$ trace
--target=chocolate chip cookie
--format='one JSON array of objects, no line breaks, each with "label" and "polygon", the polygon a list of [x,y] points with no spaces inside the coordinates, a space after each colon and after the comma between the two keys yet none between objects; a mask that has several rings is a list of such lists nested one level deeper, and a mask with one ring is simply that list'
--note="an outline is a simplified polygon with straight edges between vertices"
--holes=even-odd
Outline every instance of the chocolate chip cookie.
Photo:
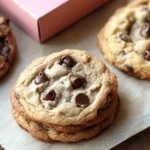
[{"label": "chocolate chip cookie", "polygon": [[9,25],[9,20],[3,17],[0,17],[0,78],[7,72],[10,67],[11,64],[14,58],[16,51],[16,44],[15,37],[14,37]]},{"label": "chocolate chip cookie", "polygon": [[114,14],[108,21],[105,26],[98,35],[98,42],[105,59],[121,70],[133,76],[138,77],[142,79],[150,79],[150,1],[148,0],[137,0],[132,2],[127,6],[123,8],[117,10]]},{"label": "chocolate chip cookie", "polygon": [[[117,91],[117,80],[115,75],[111,73],[103,63],[96,57],[84,51],[74,50],[65,50],[58,53],[54,53],[46,57],[41,58],[37,59],[30,64],[22,73],[13,87],[11,91],[11,98],[13,109],[13,111],[17,112],[15,118],[18,123],[24,128],[28,130],[32,135],[38,138],[37,135],[33,135],[30,127],[26,127],[23,122],[30,122],[25,120],[28,118],[33,123],[39,126],[40,125],[43,130],[45,130],[49,137],[49,142],[51,139],[66,142],[75,142],[84,139],[90,138],[96,135],[103,129],[109,125],[101,125],[105,122],[110,125],[113,121],[117,110],[118,103],[119,103]],[[17,118],[22,118],[23,121],[19,121],[21,120]],[[19,104],[15,105],[17,101]],[[20,113],[20,107],[22,111]]]},{"label": "chocolate chip cookie", "polygon": [[[56,128],[55,126],[51,127],[42,123],[38,122],[35,121],[30,118],[29,118],[24,109],[24,108],[12,92],[11,98],[12,102],[12,109],[14,117],[15,118],[17,123],[24,129],[28,131],[32,136],[40,140],[48,142],[56,141],[67,142],[76,142],[82,140],[88,139],[93,137],[97,135],[104,129],[108,128],[113,122],[115,118],[116,112],[114,109],[117,110],[118,103],[118,99],[114,99],[112,102],[113,105],[110,105],[105,113],[102,113],[101,118],[102,119],[101,123],[95,124],[92,125],[85,128],[83,128],[77,131],[75,131],[75,127],[72,126],[72,128],[63,126],[59,126],[60,129],[58,131],[58,125]],[[65,131],[69,130],[69,128],[71,132],[71,129],[73,129],[72,132],[69,133],[69,132],[62,132],[62,130]],[[104,119],[103,115],[107,115],[105,114],[110,114]],[[101,109],[105,109],[107,107],[106,105]],[[74,129],[74,133],[73,131]]]}]

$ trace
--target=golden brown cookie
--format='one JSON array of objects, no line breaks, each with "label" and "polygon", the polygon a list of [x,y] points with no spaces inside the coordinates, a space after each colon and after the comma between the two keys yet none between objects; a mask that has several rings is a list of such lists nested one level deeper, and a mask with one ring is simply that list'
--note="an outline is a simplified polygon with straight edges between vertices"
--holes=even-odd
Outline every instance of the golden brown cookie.
[{"label": "golden brown cookie", "polygon": [[40,122],[50,123],[64,126],[69,125],[79,125],[91,120],[95,118],[99,109],[107,102],[109,94],[110,94],[112,90],[115,94],[117,91],[117,80],[115,75],[109,71],[105,65],[95,56],[92,55],[85,51],[73,50],[65,50],[60,52],[49,55],[49,56],[37,59],[30,64],[21,74],[16,83],[15,91],[19,98],[20,103],[24,106],[27,114],[32,118]]},{"label": "golden brown cookie", "polygon": [[[18,124],[19,125],[27,131],[34,137],[40,140],[48,142],[56,141],[67,142],[76,142],[82,140],[88,139],[93,137],[99,134],[102,130],[107,128],[111,125],[114,120],[116,112],[114,110],[111,115],[112,116],[110,116],[106,118],[99,124],[92,126],[86,128],[77,132],[71,133],[69,133],[59,132],[41,123],[34,121],[30,118],[27,115],[23,107],[20,103],[16,98],[12,99],[11,98],[13,109],[12,107],[14,117],[16,121]],[[118,102],[114,103],[117,104]],[[117,106],[118,105],[114,106],[117,107]],[[117,110],[117,109],[118,108],[114,109]]]},{"label": "golden brown cookie", "polygon": [[[90,138],[95,136],[102,130],[112,123],[115,115],[117,111],[118,102],[117,85],[118,87],[116,76],[108,70],[108,69],[97,57],[92,55],[85,51],[75,50],[70,50],[68,49],[63,51],[49,55],[49,56],[37,59],[34,61],[23,71],[13,87],[11,91],[11,98],[13,109],[14,115],[16,120],[22,127],[26,129],[34,136],[41,139],[46,139],[41,136],[43,134],[48,137],[48,141],[52,139],[64,142],[74,142]],[[33,127],[28,126],[28,124],[33,124]],[[37,136],[35,129],[39,133]],[[42,133],[40,134],[39,129]]]},{"label": "golden brown cookie", "polygon": [[123,8],[117,10],[114,14],[108,21],[104,27],[98,35],[98,42],[105,59],[109,61],[112,64],[121,70],[133,76],[138,77],[142,79],[150,79],[150,1],[148,0],[137,0],[130,3],[130,4]]},{"label": "golden brown cookie", "polygon": [[[78,132],[79,131],[89,127],[92,126],[100,124],[105,120],[108,118],[111,118],[113,112],[117,111],[118,104],[119,102],[118,98],[118,94],[117,93],[113,93],[113,90],[111,94],[110,92],[109,98],[105,105],[100,109],[99,108],[97,116],[94,119],[84,123],[85,124],[77,125],[72,125],[64,126],[53,124],[43,123],[42,121],[42,123],[51,128],[59,132],[70,133]],[[15,88],[15,83],[14,86],[12,88],[11,93],[12,107],[17,108],[15,107],[20,107],[19,100],[15,94],[14,90]],[[24,108],[23,110],[21,106],[21,109],[18,109],[18,113],[24,113]],[[113,101],[110,100],[113,99]]]}]

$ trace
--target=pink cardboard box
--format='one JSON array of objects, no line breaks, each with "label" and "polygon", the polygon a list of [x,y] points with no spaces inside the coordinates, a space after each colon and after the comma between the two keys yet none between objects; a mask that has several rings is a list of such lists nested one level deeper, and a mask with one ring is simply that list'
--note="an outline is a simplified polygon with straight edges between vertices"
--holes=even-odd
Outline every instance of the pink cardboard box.
[{"label": "pink cardboard box", "polygon": [[36,40],[40,42],[43,42],[63,29],[67,27],[82,17],[86,15],[105,3],[109,1],[110,0],[0,0],[0,10],[22,28],[31,36]]}]

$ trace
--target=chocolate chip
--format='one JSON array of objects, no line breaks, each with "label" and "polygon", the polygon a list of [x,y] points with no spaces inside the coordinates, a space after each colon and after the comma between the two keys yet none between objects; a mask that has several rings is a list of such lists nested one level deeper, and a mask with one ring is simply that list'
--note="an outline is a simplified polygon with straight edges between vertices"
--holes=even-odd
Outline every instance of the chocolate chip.
[{"label": "chocolate chip", "polygon": [[61,61],[61,64],[66,64],[68,68],[69,67],[72,67],[76,65],[76,63],[74,59],[70,56],[64,56]]},{"label": "chocolate chip", "polygon": [[122,40],[127,42],[130,41],[130,38],[127,34],[123,33],[119,35],[119,38]]},{"label": "chocolate chip", "polygon": [[3,46],[0,52],[0,54],[4,56],[8,62],[8,58],[11,50],[10,49],[8,46],[4,46],[4,48]]},{"label": "chocolate chip", "polygon": [[3,42],[8,42],[8,38],[6,37],[0,37],[0,42],[5,43]]},{"label": "chocolate chip", "polygon": [[120,54],[121,58],[122,57],[126,55],[125,51],[121,51]]},{"label": "chocolate chip", "polygon": [[[144,8],[143,7],[142,12],[144,12],[148,14],[150,13],[150,12],[149,8]],[[149,14],[148,16],[145,20],[146,22],[150,22]]]},{"label": "chocolate chip", "polygon": [[146,22],[142,27],[140,31],[140,34],[144,37],[146,37],[144,38],[150,37],[150,23]]},{"label": "chocolate chip", "polygon": [[8,37],[6,37],[5,39],[4,37],[4,42],[7,43],[8,41]]},{"label": "chocolate chip", "polygon": [[20,98],[19,93],[18,95],[15,91],[14,95],[16,99],[19,99]]},{"label": "chocolate chip", "polygon": [[10,21],[8,18],[5,18],[7,24],[9,25]]},{"label": "chocolate chip", "polygon": [[4,42],[5,38],[4,37],[0,37],[0,42]]},{"label": "chocolate chip", "polygon": [[150,50],[146,50],[144,54],[144,58],[149,61],[150,61]]},{"label": "chocolate chip", "polygon": [[86,79],[83,77],[79,75],[73,75],[70,77],[71,83],[74,89],[80,88],[81,87],[85,87],[87,83]]},{"label": "chocolate chip", "polygon": [[45,94],[43,97],[44,100],[48,100],[53,101],[55,98],[56,94],[54,90],[49,91],[51,92]]},{"label": "chocolate chip", "polygon": [[34,80],[36,85],[37,84],[38,86],[38,84],[43,83],[49,80],[45,74],[44,71],[41,71],[35,78]]},{"label": "chocolate chip", "polygon": [[126,65],[126,71],[129,73],[133,73],[134,71],[134,70],[132,66]]},{"label": "chocolate chip", "polygon": [[145,22],[150,23],[150,18],[146,18],[145,21]]},{"label": "chocolate chip", "polygon": [[108,95],[106,102],[101,108],[102,109],[103,109],[107,108],[112,101],[110,95]]},{"label": "chocolate chip", "polygon": [[89,105],[90,101],[88,97],[86,97],[88,96],[82,93],[81,93],[77,95],[76,98],[76,103],[78,107],[85,107]]},{"label": "chocolate chip", "polygon": [[6,70],[7,68],[7,66],[6,65],[2,65],[0,68],[1,72],[2,70]]}]

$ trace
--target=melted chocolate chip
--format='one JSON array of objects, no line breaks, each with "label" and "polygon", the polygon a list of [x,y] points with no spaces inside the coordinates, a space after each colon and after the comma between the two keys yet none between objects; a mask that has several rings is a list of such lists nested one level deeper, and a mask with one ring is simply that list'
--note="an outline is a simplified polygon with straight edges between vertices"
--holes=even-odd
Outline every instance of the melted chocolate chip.
[{"label": "melted chocolate chip", "polygon": [[10,49],[8,46],[4,46],[4,48],[3,46],[0,52],[0,54],[4,56],[6,59],[7,62],[8,60],[8,58],[11,50]]},{"label": "melted chocolate chip", "polygon": [[[150,12],[149,8],[144,8],[143,7],[142,12],[146,12],[148,15]],[[146,22],[150,22],[150,18],[148,16],[145,20]]]},{"label": "melted chocolate chip", "polygon": [[35,80],[34,78],[35,84],[39,85],[37,84],[43,83],[49,80],[43,71],[41,71],[35,78]]},{"label": "melted chocolate chip", "polygon": [[70,79],[71,81],[71,83],[74,89],[76,89],[81,87],[85,87],[87,83],[86,79],[83,77],[79,75],[72,75]]},{"label": "melted chocolate chip", "polygon": [[16,99],[19,99],[20,97],[15,91],[14,95]]},{"label": "melted chocolate chip", "polygon": [[126,55],[125,51],[121,51],[120,54],[121,58],[122,57]]},{"label": "melted chocolate chip", "polygon": [[48,100],[53,101],[55,98],[56,94],[54,90],[49,91],[51,92],[45,94],[43,97],[44,100]]},{"label": "melted chocolate chip", "polygon": [[0,37],[0,42],[4,43],[8,42],[8,38],[6,37]]},{"label": "melted chocolate chip", "polygon": [[9,25],[10,21],[7,17],[6,19],[5,19],[7,24]]},{"label": "melted chocolate chip", "polygon": [[150,23],[146,22],[142,27],[140,31],[140,34],[144,37],[146,37],[144,38],[150,37]]},{"label": "melted chocolate chip", "polygon": [[133,73],[134,71],[134,70],[132,66],[126,65],[126,71],[129,73]]},{"label": "melted chocolate chip", "polygon": [[77,95],[76,98],[76,103],[78,107],[85,107],[89,105],[90,101],[88,97],[86,97],[88,96],[82,93],[81,93]]},{"label": "melted chocolate chip", "polygon": [[76,65],[76,63],[74,59],[70,56],[64,56],[61,61],[61,64],[66,64],[68,68],[69,67],[72,67]]},{"label": "melted chocolate chip", "polygon": [[149,62],[150,60],[150,50],[146,50],[144,54],[144,59],[148,60]]},{"label": "melted chocolate chip", "polygon": [[5,38],[4,37],[0,37],[0,42],[4,42]]},{"label": "melted chocolate chip", "polygon": [[0,68],[1,72],[3,70],[5,70],[7,69],[6,65],[2,65]]},{"label": "melted chocolate chip", "polygon": [[145,21],[145,22],[150,23],[150,18],[146,18]]},{"label": "melted chocolate chip", "polygon": [[120,34],[119,37],[120,39],[127,42],[131,40],[130,39],[128,35],[124,33],[125,34]]},{"label": "melted chocolate chip", "polygon": [[8,37],[6,37],[5,39],[4,37],[4,42],[7,43],[8,41]]}]

